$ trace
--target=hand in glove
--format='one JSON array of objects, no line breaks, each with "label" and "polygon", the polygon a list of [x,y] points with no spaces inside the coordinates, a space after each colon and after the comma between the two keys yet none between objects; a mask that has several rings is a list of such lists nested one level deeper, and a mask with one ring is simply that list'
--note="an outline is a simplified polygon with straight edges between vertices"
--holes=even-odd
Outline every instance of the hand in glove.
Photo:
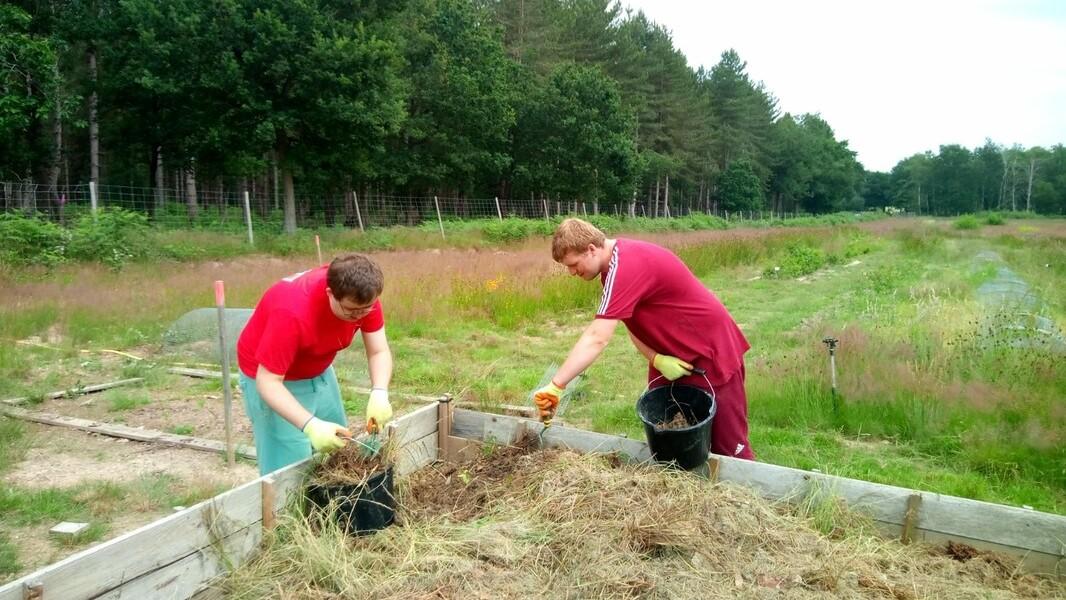
[{"label": "hand in glove", "polygon": [[305,425],[302,431],[307,435],[314,451],[328,453],[343,447],[352,436],[351,432],[346,427],[330,422],[325,421],[313,416]]},{"label": "hand in glove", "polygon": [[373,388],[370,394],[366,411],[366,428],[368,433],[378,433],[387,423],[393,417],[393,411],[388,396],[388,391],[383,388]]},{"label": "hand in glove", "polygon": [[538,406],[540,420],[545,423],[550,422],[557,408],[564,389],[551,382],[549,384],[535,391],[533,397],[534,403]]},{"label": "hand in glove", "polygon": [[668,380],[673,381],[684,376],[688,376],[692,374],[693,365],[690,364],[676,357],[660,354],[656,354],[652,362],[653,366]]}]

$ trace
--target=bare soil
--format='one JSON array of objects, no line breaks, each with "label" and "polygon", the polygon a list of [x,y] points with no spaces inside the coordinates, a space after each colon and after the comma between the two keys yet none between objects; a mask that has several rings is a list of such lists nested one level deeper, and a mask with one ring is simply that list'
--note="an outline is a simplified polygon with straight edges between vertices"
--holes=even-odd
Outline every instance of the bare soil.
[{"label": "bare soil", "polygon": [[530,436],[512,445],[497,446],[473,459],[460,463],[437,463],[411,474],[401,495],[402,507],[401,517],[408,519],[420,519],[438,516],[446,516],[455,521],[467,521],[482,517],[494,498],[497,486],[511,482],[517,474],[532,470],[539,462],[550,460],[561,451],[551,449],[536,450],[536,436]]}]

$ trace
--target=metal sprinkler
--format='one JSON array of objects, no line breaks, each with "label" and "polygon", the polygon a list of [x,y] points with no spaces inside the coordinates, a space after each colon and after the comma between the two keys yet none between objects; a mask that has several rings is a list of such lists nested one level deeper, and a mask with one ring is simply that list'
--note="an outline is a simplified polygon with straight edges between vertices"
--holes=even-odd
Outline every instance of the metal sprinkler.
[{"label": "metal sprinkler", "polygon": [[829,353],[832,391],[832,398],[834,415],[839,416],[840,412],[840,399],[837,390],[837,384],[835,364],[835,353],[839,340],[832,337],[825,337],[822,341],[827,347]]}]

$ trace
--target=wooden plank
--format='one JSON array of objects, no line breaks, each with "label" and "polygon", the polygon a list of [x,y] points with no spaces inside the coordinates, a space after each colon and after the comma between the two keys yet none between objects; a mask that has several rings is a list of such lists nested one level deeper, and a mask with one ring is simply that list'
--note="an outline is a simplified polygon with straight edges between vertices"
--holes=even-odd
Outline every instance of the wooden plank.
[{"label": "wooden plank", "polygon": [[[97,597],[122,587],[129,582],[147,576],[211,547],[216,541],[223,541],[244,529],[251,528],[259,532],[262,515],[262,477],[228,492],[76,554],[0,587],[0,600],[21,600],[23,585],[28,582],[41,581],[49,598],[77,600]],[[302,486],[305,472],[310,464],[310,459],[279,470],[269,475],[274,479],[276,501],[283,506]],[[159,597],[150,595],[124,595],[124,597]]]},{"label": "wooden plank", "polygon": [[419,440],[430,434],[436,434],[437,430],[438,410],[436,403],[421,407],[390,422],[385,428],[391,432],[389,434],[401,448],[411,442]]},{"label": "wooden plank", "polygon": [[169,373],[195,378],[210,379],[222,379],[222,372],[219,371],[179,367],[171,367],[166,370]]},{"label": "wooden plank", "polygon": [[[646,443],[626,438],[555,425],[547,430],[543,439],[545,447],[562,447],[586,452],[609,453],[620,453],[630,460],[641,461],[650,459],[650,453]],[[497,440],[506,442],[512,440],[518,422],[527,422],[527,431],[538,434],[543,427],[538,421],[503,415],[498,415],[460,409],[455,409],[453,420],[453,435],[470,439],[488,440],[487,434]]]},{"label": "wooden plank", "polygon": [[454,436],[449,436],[448,446],[450,454],[446,457],[438,457],[442,459],[457,462],[474,459],[482,449],[482,444],[480,441]]},{"label": "wooden plank", "polygon": [[401,447],[398,453],[395,465],[395,472],[398,477],[402,477],[423,467],[437,460],[438,456],[437,439],[437,434],[434,432],[416,441],[408,443]]},{"label": "wooden plank", "polygon": [[[262,540],[262,527],[254,524],[227,537],[216,546],[203,548],[171,564],[131,580],[93,600],[123,600],[135,598],[183,600],[194,596],[206,583],[227,572],[234,565],[242,564],[253,556],[258,550]],[[220,555],[219,546],[223,551]]]},{"label": "wooden plank", "polygon": [[920,494],[911,494],[907,500],[906,509],[900,539],[902,544],[909,544],[913,540],[917,524],[922,497]]},{"label": "wooden plank", "polygon": [[[47,393],[42,397],[46,399],[54,399],[64,397],[70,397],[102,391],[117,387],[135,384],[143,381],[143,378],[130,378],[113,382],[73,388]],[[1,400],[2,404],[13,405],[18,405],[23,404],[31,400],[31,397],[19,397]]]},{"label": "wooden plank", "polygon": [[[1002,505],[924,492],[919,492],[923,500],[913,536],[917,539],[942,539],[981,540],[1013,554],[1040,553],[1057,561],[1066,556],[1066,517]],[[791,468],[716,455],[719,465],[718,480],[751,487],[769,499],[794,501],[804,497],[815,484],[845,500],[850,507],[867,513],[878,522],[900,528],[904,526],[908,499],[917,492],[910,489],[809,472]],[[545,445],[566,447],[587,452],[604,452],[619,451],[635,460],[646,460],[651,456],[644,442],[567,428],[551,427],[545,435]],[[470,439],[511,440],[520,418],[457,409],[454,416],[453,435]]]},{"label": "wooden plank", "polygon": [[[131,427],[126,425],[102,422],[41,412],[37,412],[11,407],[0,406],[0,413],[13,418],[49,425],[66,427],[108,436],[179,447],[208,452],[225,453],[226,449],[224,442],[168,433],[154,430]],[[255,447],[238,446],[236,454],[245,458],[256,459]]]},{"label": "wooden plank", "polygon": [[268,476],[261,480],[261,495],[262,525],[264,530],[269,530],[275,528],[277,511],[276,504],[276,497],[273,477]]}]

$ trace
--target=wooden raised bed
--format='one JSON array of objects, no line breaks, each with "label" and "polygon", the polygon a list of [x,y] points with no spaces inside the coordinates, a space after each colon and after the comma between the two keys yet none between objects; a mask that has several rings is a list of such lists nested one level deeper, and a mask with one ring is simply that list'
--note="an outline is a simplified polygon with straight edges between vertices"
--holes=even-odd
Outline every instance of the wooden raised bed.
[{"label": "wooden raised bed", "polygon": [[[260,478],[214,498],[82,552],[0,587],[0,600],[42,598],[71,600],[95,598],[194,598],[211,580],[252,557],[260,546],[264,530],[273,526],[276,512],[301,493],[310,461],[304,461]],[[768,499],[796,500],[815,490],[825,490],[843,499],[850,507],[869,513],[886,534],[935,544],[951,540],[1020,557],[1026,570],[1066,577],[1066,517],[1019,508],[918,491],[726,457],[711,456],[707,474],[716,480],[752,487]],[[387,429],[398,439],[399,455],[397,473],[402,476],[440,459],[458,459],[478,448],[483,441],[509,442],[526,432],[538,433],[541,427],[536,421],[454,408],[447,398],[394,420]],[[544,445],[566,447],[585,452],[615,452],[637,462],[651,459],[647,445],[641,441],[558,426],[545,433]]]}]

